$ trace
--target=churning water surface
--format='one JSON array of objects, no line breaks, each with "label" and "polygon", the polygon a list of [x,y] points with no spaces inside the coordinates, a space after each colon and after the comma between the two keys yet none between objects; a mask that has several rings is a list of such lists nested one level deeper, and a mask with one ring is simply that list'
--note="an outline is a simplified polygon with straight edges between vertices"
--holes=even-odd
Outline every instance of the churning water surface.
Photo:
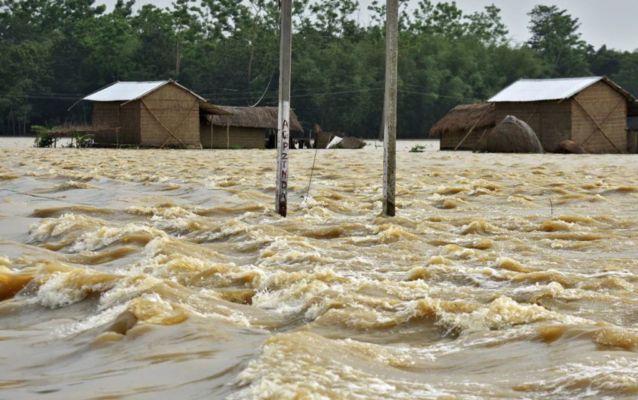
[{"label": "churning water surface", "polygon": [[638,157],[609,155],[512,155],[433,152],[409,153],[412,143],[401,143],[398,154],[398,217],[381,218],[382,148],[373,144],[360,151],[339,150],[319,151],[309,196],[305,197],[314,151],[291,152],[290,217],[284,220],[273,212],[275,155],[272,151],[84,150],[21,148],[5,140],[0,158],[0,399],[204,398],[257,399],[536,399],[637,398],[638,390]]}]

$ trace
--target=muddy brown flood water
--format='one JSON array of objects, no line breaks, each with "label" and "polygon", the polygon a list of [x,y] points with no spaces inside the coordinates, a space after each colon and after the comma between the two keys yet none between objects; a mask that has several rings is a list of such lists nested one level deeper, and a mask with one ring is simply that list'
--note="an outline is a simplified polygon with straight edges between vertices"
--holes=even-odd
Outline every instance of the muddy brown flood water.
[{"label": "muddy brown flood water", "polygon": [[404,144],[398,152],[398,218],[381,218],[382,149],[371,145],[363,151],[319,151],[310,197],[304,199],[314,152],[292,152],[289,219],[282,219],[273,212],[275,154],[270,151],[192,151],[33,149],[0,148],[0,399],[204,398],[257,399],[535,399],[638,398],[638,156],[494,155],[431,152],[410,154]]}]

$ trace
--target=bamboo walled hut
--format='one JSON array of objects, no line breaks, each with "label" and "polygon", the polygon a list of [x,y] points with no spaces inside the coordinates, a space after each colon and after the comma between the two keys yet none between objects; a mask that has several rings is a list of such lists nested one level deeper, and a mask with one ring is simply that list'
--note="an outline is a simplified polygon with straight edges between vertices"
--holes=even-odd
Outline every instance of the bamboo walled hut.
[{"label": "bamboo walled hut", "polygon": [[[247,148],[261,149],[274,146],[278,122],[278,109],[274,107],[241,107],[219,106],[209,103],[202,97],[174,81],[131,82],[117,82],[82,99],[93,103],[92,124],[91,130],[94,134],[96,145],[115,146],[128,145],[150,147],[212,148],[220,149]],[[291,110],[291,134],[302,133],[302,128],[296,115]]]},{"label": "bamboo walled hut", "polygon": [[526,80],[519,80],[506,88],[489,100],[495,107],[495,120],[500,121],[510,114],[528,123],[536,133],[545,150],[549,152],[559,151],[562,141],[571,140],[590,153],[627,153],[628,143],[627,122],[628,110],[636,100],[633,96],[606,77],[588,77],[582,78]]},{"label": "bamboo walled hut", "polygon": [[82,99],[93,103],[92,125],[99,133],[94,137],[97,145],[132,145],[154,147],[166,147],[201,148],[199,120],[200,103],[205,102],[205,99],[174,81],[130,82],[117,82]]},{"label": "bamboo walled hut", "polygon": [[[278,124],[278,109],[274,107],[243,107],[215,106],[208,104],[202,106],[200,133],[200,138],[203,148],[230,149],[236,148],[251,149],[261,149],[274,147]],[[303,129],[295,113],[291,109],[291,133],[302,133]]]},{"label": "bamboo walled hut", "polygon": [[[630,116],[628,119],[628,153],[638,153],[638,116]],[[634,107],[638,108],[638,102]],[[638,110],[635,111],[638,113]]]},{"label": "bamboo walled hut", "polygon": [[638,100],[637,100],[628,104],[627,136],[628,144],[627,148],[628,152],[634,154],[638,153]]},{"label": "bamboo walled hut", "polygon": [[440,140],[440,150],[474,150],[480,139],[496,125],[495,108],[493,104],[487,103],[478,103],[476,104],[459,105],[454,108],[431,128],[430,133],[430,137],[438,137]]}]

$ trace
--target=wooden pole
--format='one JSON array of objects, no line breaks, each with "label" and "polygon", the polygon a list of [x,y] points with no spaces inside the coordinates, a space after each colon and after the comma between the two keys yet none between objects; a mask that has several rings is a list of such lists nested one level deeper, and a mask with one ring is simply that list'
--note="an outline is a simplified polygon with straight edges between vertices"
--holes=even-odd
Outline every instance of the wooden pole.
[{"label": "wooden pole", "polygon": [[288,156],[290,132],[290,101],[291,79],[291,54],[292,50],[291,46],[292,34],[292,0],[281,0],[280,4],[281,8],[280,53],[279,100],[278,109],[277,161],[276,194],[276,212],[285,218],[287,214],[288,170],[289,157]]},{"label": "wooden pole", "polygon": [[383,215],[393,217],[396,213],[395,199],[396,181],[396,138],[397,114],[398,70],[398,0],[386,0],[386,61],[385,84],[384,115],[384,184]]}]

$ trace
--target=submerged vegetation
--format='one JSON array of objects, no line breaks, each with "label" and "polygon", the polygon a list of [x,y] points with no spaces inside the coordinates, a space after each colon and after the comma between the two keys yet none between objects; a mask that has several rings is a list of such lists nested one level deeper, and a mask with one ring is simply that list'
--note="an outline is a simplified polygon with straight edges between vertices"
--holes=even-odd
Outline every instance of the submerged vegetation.
[{"label": "submerged vegetation", "polygon": [[31,126],[32,131],[35,135],[34,146],[37,147],[53,147],[54,143],[54,139],[50,132],[50,129],[39,125]]},{"label": "submerged vegetation", "polygon": [[[46,148],[49,147],[56,147],[58,136],[54,133],[52,129],[42,126],[34,125],[31,127],[33,135],[35,133],[34,147]],[[88,148],[94,146],[94,135],[89,133],[79,132],[68,132],[62,136],[71,139],[65,147],[80,148]]]},{"label": "submerged vegetation", "polygon": [[[27,134],[33,124],[52,126],[63,123],[86,123],[89,110],[78,106],[72,115],[65,110],[78,98],[116,80],[176,79],[216,103],[232,105],[275,105],[277,93],[278,10],[276,1],[254,0],[240,2],[233,0],[177,0],[167,9],[148,4],[136,9],[134,1],[119,0],[112,10],[88,0],[0,0],[0,54],[4,55],[0,69],[0,133]],[[428,0],[418,0],[410,9],[403,3],[401,26],[399,132],[401,137],[423,137],[433,123],[456,104],[486,99],[506,85],[522,77],[553,77],[595,74],[607,75],[635,94],[638,90],[638,53],[594,48],[580,39],[578,20],[554,6],[537,6],[530,13],[530,41],[521,45],[512,43],[497,7],[489,6],[479,12],[465,13],[453,2],[434,3]],[[361,6],[354,0],[295,1],[293,53],[293,106],[306,127],[317,123],[329,130],[344,131],[351,135],[376,138],[381,120],[384,70],[384,8],[381,1],[373,1],[362,19]]]},{"label": "submerged vegetation", "polygon": [[94,136],[93,134],[81,133],[76,133],[72,135],[74,146],[78,148],[85,148],[92,147],[94,144]]}]

